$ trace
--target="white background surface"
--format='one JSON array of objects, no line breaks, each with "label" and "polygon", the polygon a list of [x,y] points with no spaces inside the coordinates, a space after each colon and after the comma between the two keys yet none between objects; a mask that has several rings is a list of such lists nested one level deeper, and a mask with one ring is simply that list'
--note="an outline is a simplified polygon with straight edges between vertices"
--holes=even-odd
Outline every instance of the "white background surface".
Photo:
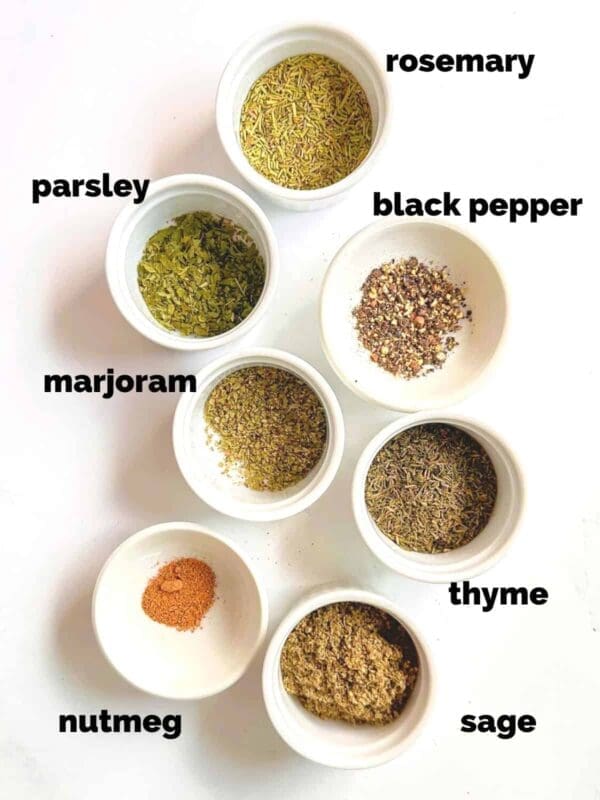
[{"label": "white background surface", "polygon": [[[0,794],[9,799],[206,798],[348,798],[593,800],[600,797],[598,734],[600,592],[598,576],[598,342],[597,180],[596,45],[591,3],[347,2],[305,0],[300,7],[279,2],[64,0],[12,3],[2,31],[3,122],[2,347],[2,509]],[[380,166],[339,207],[301,217],[262,204],[273,224],[281,247],[283,277],[272,313],[245,343],[279,346],[306,358],[330,379],[346,414],[347,445],[342,468],[330,491],[310,510],[278,525],[243,524],[210,511],[191,493],[177,470],[169,441],[176,396],[124,395],[108,401],[96,396],[43,394],[44,372],[194,372],[212,356],[173,353],[145,341],[121,319],[108,294],[103,273],[104,246],[112,220],[124,202],[116,198],[54,199],[31,205],[32,177],[158,177],[179,172],[207,172],[240,183],[220,148],[212,119],[217,80],[233,48],[256,28],[284,20],[287,12],[341,23],[362,36],[378,52],[534,52],[532,75],[390,74],[395,110],[392,138]],[[497,426],[519,452],[529,482],[529,505],[520,538],[505,560],[478,584],[545,586],[551,595],[546,607],[503,607],[486,614],[476,608],[450,607],[446,587],[412,583],[384,570],[362,545],[350,514],[349,491],[353,463],[368,439],[394,415],[358,401],[334,378],[317,341],[317,294],[329,258],[349,235],[371,221],[372,190],[430,196],[448,190],[460,196],[584,196],[581,217],[546,219],[535,225],[486,219],[474,227],[504,267],[512,295],[512,324],[507,348],[492,377],[461,409]],[[180,704],[153,699],[127,686],[100,655],[90,626],[90,596],[98,569],[115,546],[142,526],[177,518],[204,523],[234,538],[251,556],[269,591],[272,629],[289,605],[318,583],[335,580],[357,582],[399,600],[428,630],[439,673],[439,698],[432,720],[416,746],[397,761],[374,771],[339,773],[303,761],[282,744],[265,715],[259,685],[260,658],[234,689],[205,702]],[[173,742],[154,735],[61,735],[57,731],[59,713],[95,713],[104,707],[115,713],[183,713],[184,733]],[[458,731],[464,713],[533,713],[538,730],[509,740]]]}]

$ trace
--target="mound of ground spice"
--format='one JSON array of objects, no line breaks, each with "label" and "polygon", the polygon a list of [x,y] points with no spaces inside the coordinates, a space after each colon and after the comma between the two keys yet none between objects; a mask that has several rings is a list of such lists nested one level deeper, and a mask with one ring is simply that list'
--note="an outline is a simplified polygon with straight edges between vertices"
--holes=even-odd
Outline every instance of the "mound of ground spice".
[{"label": "mound of ground spice", "polygon": [[400,715],[415,685],[418,674],[418,658],[413,641],[403,626],[392,616],[372,606],[353,602],[341,602],[322,607],[307,615],[290,634],[283,647],[280,663],[283,684],[288,693],[296,697],[306,709],[320,718],[345,721],[354,724],[383,725],[392,721]]},{"label": "mound of ground spice", "polygon": [[211,566],[196,558],[189,557],[175,560],[168,563],[161,568],[155,577],[150,580],[142,596],[142,608],[147,615],[155,621],[175,628],[181,631],[190,631],[198,628],[204,616],[214,603],[216,578]]}]

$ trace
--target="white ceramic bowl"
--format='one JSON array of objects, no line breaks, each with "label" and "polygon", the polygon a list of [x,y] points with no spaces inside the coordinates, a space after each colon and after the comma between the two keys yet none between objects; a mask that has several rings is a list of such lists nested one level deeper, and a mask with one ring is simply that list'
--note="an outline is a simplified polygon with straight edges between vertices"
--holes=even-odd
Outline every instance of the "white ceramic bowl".
[{"label": "white ceramic bowl", "polygon": [[[241,519],[255,521],[268,521],[286,518],[304,510],[318,499],[332,482],[340,463],[344,444],[344,424],[338,401],[325,379],[311,366],[300,358],[280,350],[265,348],[258,348],[235,355],[229,355],[215,360],[197,374],[197,393],[184,394],[179,401],[174,418],[173,439],[176,458],[182,474],[194,492],[203,500],[218,511]],[[320,461],[300,483],[279,492],[261,492],[250,489],[223,472],[220,466],[222,455],[218,449],[213,449],[208,441],[204,416],[204,405],[213,388],[230,373],[251,366],[271,366],[285,369],[305,381],[319,397],[326,414],[328,431],[326,446]]]},{"label": "white ceramic bowl", "polygon": [[[454,414],[430,412],[410,415],[388,425],[369,442],[360,457],[355,469],[352,488],[352,500],[355,520],[366,544],[383,563],[398,573],[417,580],[439,583],[466,580],[484,572],[498,561],[514,538],[523,511],[525,490],[521,469],[513,452],[495,431],[475,420]],[[381,532],[368,512],[365,500],[365,485],[367,473],[375,456],[388,441],[409,428],[426,423],[440,423],[452,425],[468,433],[486,450],[496,471],[498,486],[496,503],[487,525],[470,543],[447,553],[431,554],[416,553],[399,547]]]},{"label": "white ceramic bowl", "polygon": [[[229,158],[248,183],[280,205],[292,210],[312,210],[329,205],[337,200],[365,176],[379,154],[388,134],[390,114],[390,99],[386,80],[378,61],[364,45],[353,36],[337,28],[319,24],[306,23],[293,26],[276,26],[253,36],[235,52],[225,69],[219,84],[216,103],[216,124],[222,144]],[[303,53],[319,53],[338,61],[356,77],[366,93],[373,118],[373,140],[370,152],[358,168],[345,178],[330,186],[314,190],[294,190],[274,184],[251,167],[241,148],[239,138],[239,123],[242,106],[253,83],[270,68],[285,59]]]},{"label": "white ceramic bowl", "polygon": [[[106,270],[109,287],[115,303],[127,321],[139,332],[154,342],[169,348],[198,351],[226,345],[247,333],[263,316],[274,294],[278,275],[278,252],[275,237],[269,222],[259,206],[240,189],[220,179],[208,176],[190,174],[172,176],[152,182],[144,202],[138,205],[128,204],[119,214],[110,233],[106,255]],[[164,328],[152,317],[138,287],[137,267],[148,239],[157,231],[169,225],[176,216],[194,211],[206,211],[229,218],[244,228],[253,239],[265,262],[265,284],[257,305],[241,323],[227,332],[211,337],[184,336]]]},{"label": "white ceramic bowl", "polygon": [[[317,590],[301,601],[285,618],[274,633],[266,653],[263,669],[263,693],[268,714],[278,733],[291,748],[306,758],[327,766],[351,769],[373,767],[393,759],[409,746],[420,731],[431,708],[434,691],[434,678],[431,656],[419,629],[396,604],[381,596],[361,589],[336,587]],[[379,608],[398,619],[413,639],[419,659],[419,675],[411,696],[401,714],[396,720],[386,726],[355,726],[341,722],[320,719],[303,708],[299,701],[288,694],[283,686],[280,669],[280,657],[283,646],[294,627],[308,614],[318,608],[338,602],[359,602]]]},{"label": "white ceramic bowl", "polygon": [[[99,574],[93,597],[93,623],[98,642],[108,660],[124,678],[139,689],[158,696],[174,699],[199,699],[219,693],[235,683],[245,672],[264,639],[268,616],[266,596],[246,558],[237,547],[221,536],[198,525],[173,522],[153,526],[131,536],[112,553]],[[141,600],[147,583],[163,564],[180,557],[195,557],[205,561],[215,572],[217,598],[196,632],[181,632],[152,620],[142,611]]]},{"label": "white ceramic bowl", "polygon": [[[344,244],[331,262],[323,282],[320,304],[321,337],[324,350],[338,376],[360,397],[391,409],[408,412],[456,404],[472,391],[493,363],[505,334],[508,302],[507,293],[499,268],[490,254],[470,234],[448,225],[424,221],[404,222],[393,220],[374,223],[360,231]],[[352,313],[360,301],[362,285],[372,270],[391,259],[412,256],[435,266],[448,266],[450,278],[457,284],[465,283],[464,291],[467,302],[473,313],[473,321],[464,321],[461,331],[455,335],[460,344],[450,355],[442,368],[424,377],[408,380],[392,375],[371,361],[369,353],[359,342]]]}]

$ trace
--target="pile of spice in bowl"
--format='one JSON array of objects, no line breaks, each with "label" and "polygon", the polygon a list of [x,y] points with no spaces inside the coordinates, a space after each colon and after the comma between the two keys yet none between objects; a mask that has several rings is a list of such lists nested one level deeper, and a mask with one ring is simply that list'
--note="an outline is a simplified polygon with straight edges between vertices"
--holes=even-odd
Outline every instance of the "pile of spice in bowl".
[{"label": "pile of spice in bowl", "polygon": [[364,491],[367,510],[378,528],[390,541],[402,548],[420,553],[443,553],[468,544],[484,529],[494,509],[497,493],[497,476],[489,455],[479,443],[465,431],[448,424],[432,423],[410,427],[388,441],[377,453],[368,470]]},{"label": "pile of spice in bowl", "polygon": [[174,522],[152,526],[131,536],[112,553],[98,576],[92,603],[95,632],[102,650],[118,672],[140,689],[164,697],[187,699],[207,697],[222,691],[239,679],[249,665],[263,639],[267,625],[267,607],[265,593],[244,554],[223,536],[191,523]]},{"label": "pile of spice in bowl", "polygon": [[377,766],[395,757],[413,741],[427,718],[434,697],[434,671],[430,653],[419,627],[391,600],[360,588],[328,586],[310,593],[287,614],[274,633],[266,653],[263,668],[263,693],[267,712],[276,729],[289,746],[305,757],[327,766],[355,769]]},{"label": "pile of spice in bowl", "polygon": [[322,403],[311,387],[295,375],[281,368],[265,366],[252,366],[231,373],[221,380],[211,392],[204,406],[204,415],[209,439],[222,456],[221,465],[224,471],[255,491],[280,491],[296,484],[307,476],[320,460],[324,451],[327,437],[327,423]]},{"label": "pile of spice in bowl", "polygon": [[514,539],[524,507],[524,484],[521,469],[512,451],[499,434],[476,420],[459,415],[422,412],[391,423],[374,436],[364,449],[355,467],[352,489],[353,512],[357,526],[365,542],[375,556],[397,573],[428,582],[453,582],[475,577],[494,565]]},{"label": "pile of spice in bowl", "polygon": [[423,221],[406,222],[393,219],[373,223],[357,233],[344,244],[332,261],[323,282],[320,310],[321,336],[324,351],[336,372],[349,388],[364,399],[398,411],[411,412],[450,405],[461,400],[477,385],[488,370],[500,347],[506,326],[507,298],[501,275],[491,256],[468,234],[448,225]]},{"label": "pile of spice in bowl", "polygon": [[285,690],[299,701],[306,710],[321,718],[341,721],[357,725],[385,725],[398,718],[411,695],[418,677],[419,662],[414,643],[405,628],[391,615],[373,606],[354,602],[340,602],[318,608],[305,617],[293,630],[286,640],[281,653],[281,676]]},{"label": "pile of spice in bowl", "polygon": [[324,207],[334,202],[366,175],[386,141],[390,126],[390,94],[387,81],[379,59],[356,37],[333,26],[301,23],[272,27],[251,37],[236,50],[223,72],[217,93],[216,114],[217,129],[225,151],[244,179],[274,202],[292,210],[303,211]]},{"label": "pile of spice in bowl", "polygon": [[459,344],[454,335],[461,327],[464,320],[471,321],[472,313],[466,302],[462,289],[450,280],[446,267],[429,266],[412,256],[390,261],[372,270],[362,286],[360,303],[353,310],[359,341],[368,351],[373,362],[390,373],[409,380],[423,376],[443,367],[449,355]]},{"label": "pile of spice in bowl", "polygon": [[352,73],[334,59],[318,53],[304,53],[283,59],[260,76],[251,87],[241,109],[239,138],[243,152],[252,168],[276,185],[298,190],[314,190],[329,186],[345,178],[359,166],[369,153],[373,137],[373,121],[366,93]]},{"label": "pile of spice in bowl", "polygon": [[174,417],[173,438],[176,458],[184,478],[199,497],[218,511],[240,519],[259,521],[282,519],[304,510],[319,498],[333,480],[343,453],[344,427],[340,406],[330,386],[312,366],[292,354],[269,348],[257,348],[212,361],[196,377],[196,391],[182,396]]},{"label": "pile of spice in bowl", "polygon": [[246,230],[229,219],[207,212],[192,212],[175,217],[172,224],[155,232],[147,242],[137,268],[138,287],[148,310],[157,323],[169,331],[175,331],[183,336],[210,337],[225,333],[240,324],[251,312],[260,298],[265,282],[265,265],[256,245]]},{"label": "pile of spice in bowl", "polygon": [[227,344],[249,331],[263,317],[274,294],[278,275],[278,251],[272,227],[259,206],[238,187],[211,176],[191,174],[170,176],[152,182],[143,203],[127,205],[119,214],[111,230],[106,253],[106,274],[113,299],[126,320],[141,334],[162,346],[185,351],[206,350]]},{"label": "pile of spice in bowl", "polygon": [[200,627],[202,621],[215,602],[215,594],[216,578],[213,569],[205,562],[193,557],[182,557],[162,565],[156,574],[149,580],[142,597],[141,603],[145,614],[157,623],[173,627],[180,631],[192,631]]}]

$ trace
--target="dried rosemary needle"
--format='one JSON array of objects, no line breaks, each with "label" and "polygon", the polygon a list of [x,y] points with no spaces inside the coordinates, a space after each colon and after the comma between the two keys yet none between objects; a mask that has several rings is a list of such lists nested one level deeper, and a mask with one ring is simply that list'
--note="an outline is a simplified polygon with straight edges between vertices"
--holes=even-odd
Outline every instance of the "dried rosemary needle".
[{"label": "dried rosemary needle", "polygon": [[354,76],[343,65],[323,55],[311,53],[288,57],[264,73],[251,87],[242,108],[240,122],[240,140],[243,152],[254,169],[276,184],[294,189],[317,189],[336,183],[354,171],[368,154],[372,140],[372,116],[365,92]]},{"label": "dried rosemary needle", "polygon": [[390,440],[376,455],[368,471],[365,489],[365,498],[368,510],[379,529],[396,544],[408,550],[425,553],[440,553],[453,550],[470,542],[482,531],[491,516],[497,496],[497,478],[492,462],[483,447],[464,431],[450,425],[433,423],[411,427]]},{"label": "dried rosemary needle", "polygon": [[320,459],[325,447],[327,436],[327,423],[324,409],[315,392],[302,380],[286,370],[272,367],[254,366],[241,369],[229,374],[215,386],[204,405],[204,414],[209,439],[223,454],[222,468],[225,472],[234,476],[237,471],[246,487],[259,491],[279,491],[295,484],[307,476]]},{"label": "dried rosemary needle", "polygon": [[176,217],[171,225],[158,231],[148,240],[138,267],[138,286],[151,315],[166,329],[188,336],[208,337],[224,333],[237,325],[248,316],[260,298],[265,283],[265,265],[256,245],[248,233],[233,221],[207,212],[193,212]]},{"label": "dried rosemary needle", "polygon": [[396,719],[402,711],[415,685],[418,674],[418,658],[414,644],[409,634],[397,620],[381,610],[368,605],[352,602],[341,602],[319,608],[304,618],[290,634],[283,647],[280,663],[283,684],[288,693],[296,697],[306,709],[320,718],[345,721],[353,724],[384,725]]}]

